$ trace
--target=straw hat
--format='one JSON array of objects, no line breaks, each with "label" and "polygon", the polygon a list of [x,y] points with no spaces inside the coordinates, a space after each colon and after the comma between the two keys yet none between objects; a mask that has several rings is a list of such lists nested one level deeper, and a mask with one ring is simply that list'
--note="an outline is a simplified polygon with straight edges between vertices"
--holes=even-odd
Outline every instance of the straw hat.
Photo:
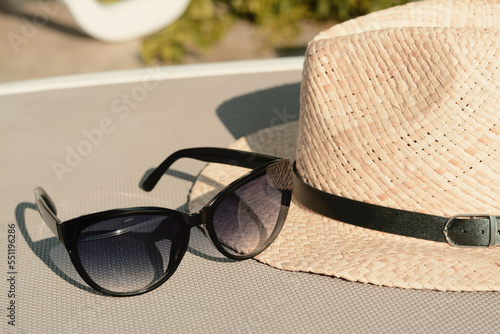
[{"label": "straw hat", "polygon": [[[392,8],[339,24],[319,34],[309,44],[303,69],[300,120],[260,131],[236,141],[230,147],[261,152],[296,159],[297,173],[306,184],[327,193],[370,204],[442,217],[481,213],[500,216],[500,3],[495,1],[423,1]],[[279,269],[317,273],[362,282],[393,287],[461,291],[500,290],[500,217],[489,222],[495,230],[490,239],[496,246],[481,248],[459,248],[446,243],[444,233],[441,242],[383,232],[329,218],[306,207],[294,186],[294,199],[284,228],[273,245],[256,259]],[[192,188],[190,206],[194,210],[202,204],[221,186],[238,176],[235,168],[213,164],[206,167]],[[383,223],[390,229],[395,222],[387,217]],[[417,230],[423,228],[417,220]],[[337,206],[333,211],[345,209]]]}]

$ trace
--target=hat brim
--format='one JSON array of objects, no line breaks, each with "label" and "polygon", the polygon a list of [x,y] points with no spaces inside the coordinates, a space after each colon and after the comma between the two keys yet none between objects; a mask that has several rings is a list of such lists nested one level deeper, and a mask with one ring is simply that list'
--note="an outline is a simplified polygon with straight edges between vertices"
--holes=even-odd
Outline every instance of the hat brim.
[{"label": "hat brim", "polygon": [[[267,250],[255,257],[259,261],[280,269],[321,274],[361,282],[392,287],[449,291],[500,291],[500,248],[458,248],[447,244],[400,236],[362,228],[324,217],[309,210],[292,200],[286,223],[277,239]],[[265,129],[241,138],[229,145],[230,148],[257,152],[294,159],[298,126],[298,121]],[[194,211],[198,209],[223,187],[244,173],[243,169],[215,164],[209,164],[199,175],[190,193],[189,208]]]}]

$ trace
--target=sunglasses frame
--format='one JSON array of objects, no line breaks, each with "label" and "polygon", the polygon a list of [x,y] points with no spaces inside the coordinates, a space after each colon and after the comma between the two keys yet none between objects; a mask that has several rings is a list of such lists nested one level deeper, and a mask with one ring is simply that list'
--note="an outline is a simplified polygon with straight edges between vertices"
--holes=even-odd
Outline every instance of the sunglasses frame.
[{"label": "sunglasses frame", "polygon": [[[217,237],[213,222],[213,218],[218,205],[229,195],[242,186],[264,175],[268,167],[278,163],[287,162],[291,181],[291,169],[290,162],[286,159],[257,153],[221,148],[201,147],[177,151],[164,160],[140,185],[143,190],[151,191],[162,176],[174,162],[181,158],[189,158],[207,162],[225,164],[253,169],[249,172],[232,182],[224,188],[197,212],[193,213],[186,213],[171,209],[158,207],[139,207],[120,209],[114,209],[85,215],[62,222],[57,216],[57,211],[53,201],[43,188],[39,187],[35,188],[35,201],[39,212],[42,218],[55,235],[63,244],[66,249],[75,268],[84,281],[93,289],[104,294],[114,296],[129,296],[141,294],[152,290],[163,284],[175,272],[188,248],[191,227],[203,226],[211,242],[221,254],[233,260],[244,260],[255,256],[267,248],[276,238],[284,225],[291,199],[291,186],[282,192],[280,211],[273,231],[265,243],[251,253],[243,255],[236,255],[227,251]],[[170,261],[167,269],[159,280],[139,290],[127,292],[117,292],[108,290],[100,286],[89,276],[81,263],[77,243],[78,237],[84,229],[94,224],[111,219],[138,215],[155,215],[175,218],[180,223],[184,237],[180,242],[175,244],[172,254],[176,259]]]}]

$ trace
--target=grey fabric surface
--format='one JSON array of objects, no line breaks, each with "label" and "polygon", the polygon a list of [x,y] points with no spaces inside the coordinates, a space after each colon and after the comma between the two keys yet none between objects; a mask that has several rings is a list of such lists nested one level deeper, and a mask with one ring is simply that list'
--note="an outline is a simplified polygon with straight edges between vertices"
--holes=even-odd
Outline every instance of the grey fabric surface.
[{"label": "grey fabric surface", "polygon": [[[174,276],[158,289],[140,296],[125,298],[113,298],[96,294],[85,285],[73,268],[60,242],[54,238],[35,210],[33,192],[35,185],[43,186],[56,202],[61,220],[106,209],[147,205],[185,209],[190,186],[204,164],[186,160],[175,164],[171,173],[149,194],[137,187],[144,174],[177,149],[198,146],[225,146],[236,138],[262,128],[298,119],[300,70],[276,73],[245,74],[160,81],[154,89],[142,90],[143,82],[0,96],[0,163],[2,200],[0,204],[1,225],[0,236],[1,280],[0,289],[1,333],[111,333],[118,332],[185,333],[310,332],[459,333],[500,332],[497,319],[500,297],[499,293],[452,293],[395,289],[355,283],[324,276],[278,270],[252,260],[236,262],[225,259],[213,247],[200,230],[193,228],[189,249]],[[16,245],[15,327],[8,325],[9,290],[7,252],[9,224],[14,224]],[[87,154],[69,161],[72,165],[63,173],[53,170],[59,163],[68,166],[66,159],[72,150]],[[96,137],[90,147],[85,144],[93,130],[100,127],[108,132]],[[136,97],[124,102],[127,95]]]}]

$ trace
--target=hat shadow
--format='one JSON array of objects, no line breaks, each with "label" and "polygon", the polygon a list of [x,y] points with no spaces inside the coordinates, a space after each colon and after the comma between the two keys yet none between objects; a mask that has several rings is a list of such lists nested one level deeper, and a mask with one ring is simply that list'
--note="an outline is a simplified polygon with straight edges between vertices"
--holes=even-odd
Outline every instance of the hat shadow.
[{"label": "hat shadow", "polygon": [[298,120],[299,116],[300,104],[299,100],[300,92],[300,82],[297,82],[261,90],[236,97],[224,102],[217,108],[216,113],[226,128],[232,135],[236,139],[248,135],[262,129]]}]

